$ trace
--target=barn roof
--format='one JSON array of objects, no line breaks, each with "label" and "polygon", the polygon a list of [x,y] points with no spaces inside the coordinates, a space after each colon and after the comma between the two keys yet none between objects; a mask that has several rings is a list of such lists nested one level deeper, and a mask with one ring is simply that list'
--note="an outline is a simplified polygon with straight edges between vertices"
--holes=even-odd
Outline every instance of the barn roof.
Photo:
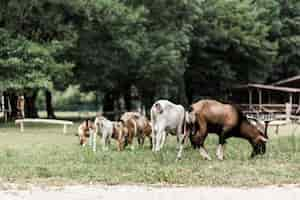
[{"label": "barn roof", "polygon": [[298,76],[294,76],[286,79],[281,80],[271,84],[271,85],[278,86],[283,86],[295,88],[300,88],[300,75],[296,75]]},{"label": "barn roof", "polygon": [[238,85],[233,88],[238,89],[240,89],[253,88],[269,90],[285,92],[292,93],[300,93],[300,88],[296,88],[286,87],[271,85],[255,84],[246,84],[244,85]]}]

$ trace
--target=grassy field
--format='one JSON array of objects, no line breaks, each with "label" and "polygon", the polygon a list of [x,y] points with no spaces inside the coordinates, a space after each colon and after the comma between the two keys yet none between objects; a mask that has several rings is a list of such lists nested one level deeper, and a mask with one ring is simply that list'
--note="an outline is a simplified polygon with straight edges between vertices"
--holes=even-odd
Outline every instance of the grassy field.
[{"label": "grassy field", "polygon": [[[198,152],[192,149],[188,143],[182,161],[175,162],[176,152],[175,137],[167,137],[167,144],[162,152],[155,154],[150,151],[148,140],[144,148],[137,148],[133,151],[128,149],[123,152],[117,152],[114,141],[110,151],[102,152],[98,146],[98,150],[95,154],[88,148],[81,148],[78,143],[78,138],[74,136],[78,124],[70,128],[66,135],[62,135],[62,127],[57,125],[25,125],[25,133],[20,133],[18,128],[13,124],[0,123],[0,180],[19,183],[40,183],[51,184],[94,183],[118,184],[122,183],[173,184],[196,185],[207,185],[248,186],[277,184],[300,183],[300,137],[286,134],[291,132],[293,127],[282,128],[280,132],[283,136],[272,135],[267,146],[267,154],[253,159],[248,159],[251,152],[250,146],[245,141],[238,139],[229,139],[225,152],[226,160],[218,161],[215,156],[216,142],[214,135],[210,135],[207,140],[206,145],[214,161],[203,161]],[[295,134],[300,136],[300,126]]]}]

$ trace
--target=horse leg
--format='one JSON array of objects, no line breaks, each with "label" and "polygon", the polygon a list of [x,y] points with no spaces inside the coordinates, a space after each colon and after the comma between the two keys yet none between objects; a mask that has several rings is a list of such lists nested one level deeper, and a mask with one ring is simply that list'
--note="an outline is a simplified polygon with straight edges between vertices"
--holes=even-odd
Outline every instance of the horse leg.
[{"label": "horse leg", "polygon": [[151,136],[148,136],[150,144],[150,149],[154,148],[153,147],[153,140]]},{"label": "horse leg", "polygon": [[161,141],[160,145],[160,149],[162,149],[165,143],[166,139],[166,131],[164,131],[166,130],[162,131]]},{"label": "horse leg", "polygon": [[106,149],[107,140],[106,135],[104,132],[102,135],[102,140],[101,138],[102,142],[101,141],[102,144],[102,150],[105,151]]},{"label": "horse leg", "polygon": [[[193,134],[195,130],[190,128],[185,125],[184,128],[184,132],[182,137],[179,142],[179,151],[178,151],[176,160],[180,160],[181,159],[184,146],[186,139],[187,138],[191,135],[189,134]],[[193,127],[195,126],[194,124]]]},{"label": "horse leg", "polygon": [[158,131],[157,131],[155,139],[156,144],[155,142],[155,151],[159,151],[160,149],[160,144],[163,132],[160,130]]},{"label": "horse leg", "polygon": [[207,125],[205,121],[200,119],[198,120],[199,126],[199,128],[197,136],[199,137],[199,147],[200,145],[199,149],[200,155],[206,160],[211,160],[211,158],[208,153],[205,147],[204,146],[204,142],[208,134],[207,129]]},{"label": "horse leg", "polygon": [[226,133],[231,130],[231,127],[224,127],[219,135],[219,143],[216,151],[216,155],[219,160],[223,160],[224,158],[224,152],[226,141]]},{"label": "horse leg", "polygon": [[139,146],[143,146],[144,145],[144,141],[145,137],[143,132],[142,132],[138,134],[138,140]]},{"label": "horse leg", "polygon": [[157,132],[155,140],[156,140],[156,144],[155,151],[158,151],[162,148],[165,141],[166,136],[166,132],[165,132],[164,128],[160,128]]},{"label": "horse leg", "polygon": [[89,142],[88,143],[91,148],[93,144],[93,133],[89,133]]},{"label": "horse leg", "polygon": [[135,148],[133,143],[134,135],[135,134],[129,134],[128,139],[128,145],[129,145],[131,150],[134,150]]},{"label": "horse leg", "polygon": [[152,130],[151,134],[152,140],[152,150],[154,153],[156,146],[156,136],[157,132],[155,131],[155,127],[153,127]]},{"label": "horse leg", "polygon": [[176,160],[180,160],[182,156],[183,148],[185,141],[188,135],[189,134],[184,134],[184,135],[181,140],[179,144],[179,151],[178,151]]},{"label": "horse leg", "polygon": [[97,143],[96,139],[97,141],[97,133],[95,132],[91,135],[93,135],[93,139],[92,143],[93,151],[96,152],[96,147]]},{"label": "horse leg", "polygon": [[184,133],[183,132],[182,134],[183,119],[182,119],[180,123],[178,125],[176,129],[176,134],[177,146],[177,150],[179,150],[181,145],[180,144],[182,139],[179,137],[183,134],[182,138],[184,137]]},{"label": "horse leg", "polygon": [[216,155],[219,160],[223,160],[224,158],[224,154],[225,142],[226,144],[224,137],[225,136],[220,135],[219,138],[219,143],[217,148]]},{"label": "horse leg", "polygon": [[141,136],[141,146],[145,145],[144,144],[145,138],[144,136]]}]

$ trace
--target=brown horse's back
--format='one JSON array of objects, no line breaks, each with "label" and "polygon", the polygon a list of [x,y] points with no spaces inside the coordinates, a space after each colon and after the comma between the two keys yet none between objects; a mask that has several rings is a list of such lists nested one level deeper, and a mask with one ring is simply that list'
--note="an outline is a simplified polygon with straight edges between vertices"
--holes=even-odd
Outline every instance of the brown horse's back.
[{"label": "brown horse's back", "polygon": [[229,129],[233,127],[238,124],[239,120],[239,114],[236,108],[229,104],[224,104],[214,100],[202,100],[192,105],[192,111],[197,119],[200,119],[200,121],[204,121],[208,124],[217,125],[221,125],[224,129]]}]

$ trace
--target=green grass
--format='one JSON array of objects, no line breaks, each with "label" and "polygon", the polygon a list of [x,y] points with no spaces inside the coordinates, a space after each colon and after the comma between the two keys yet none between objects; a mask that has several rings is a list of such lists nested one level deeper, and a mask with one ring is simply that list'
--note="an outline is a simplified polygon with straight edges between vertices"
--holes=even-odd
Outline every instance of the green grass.
[{"label": "green grass", "polygon": [[[206,161],[202,159],[197,151],[191,148],[188,144],[181,161],[175,162],[177,152],[175,138],[171,136],[167,138],[167,144],[160,153],[155,154],[150,151],[148,140],[144,148],[137,148],[133,151],[128,149],[123,152],[117,152],[115,144],[106,152],[102,152],[98,143],[98,150],[95,154],[88,148],[81,148],[78,143],[78,138],[74,136],[78,123],[69,129],[66,135],[62,135],[62,127],[58,125],[35,125],[25,124],[25,133],[20,133],[18,128],[13,124],[6,124],[0,123],[0,180],[21,183],[27,182],[32,183],[60,184],[73,183],[87,183],[94,182],[112,184],[130,183],[163,184],[206,185],[247,186],[277,184],[300,183],[300,137],[286,135],[281,137],[272,135],[267,147],[267,154],[253,159],[249,158],[251,149],[247,142],[239,139],[230,139],[225,150],[225,161],[217,161],[215,155],[217,139],[213,134],[208,137],[206,145],[214,161]],[[292,128],[288,127],[285,131],[291,132]],[[300,133],[300,127],[296,134]]]}]

